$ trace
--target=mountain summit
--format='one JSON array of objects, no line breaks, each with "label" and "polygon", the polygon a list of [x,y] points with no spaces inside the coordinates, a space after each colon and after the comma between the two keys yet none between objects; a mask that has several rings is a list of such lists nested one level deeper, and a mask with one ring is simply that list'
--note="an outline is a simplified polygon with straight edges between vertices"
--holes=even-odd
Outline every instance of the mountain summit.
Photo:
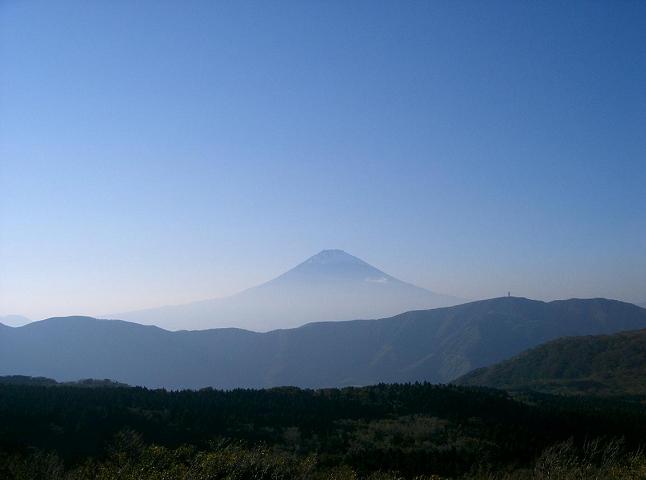
[{"label": "mountain summit", "polygon": [[350,280],[357,281],[379,282],[398,281],[397,279],[388,275],[364,261],[342,250],[323,250],[274,280],[277,281],[292,280],[305,281],[317,279],[324,279],[341,282]]},{"label": "mountain summit", "polygon": [[357,264],[369,266],[366,262],[340,249],[330,249],[328,250],[323,250],[310,258],[295,268],[305,265],[309,265],[316,264],[320,265],[327,264]]},{"label": "mountain summit", "polygon": [[139,323],[156,325],[170,330],[233,327],[261,331],[293,327],[316,321],[326,321],[380,318],[411,310],[441,307],[462,303],[461,299],[438,294],[397,279],[362,260],[342,250],[323,250],[274,279],[255,287],[250,288],[230,297],[206,300],[183,305],[171,306],[118,314],[113,317]]}]

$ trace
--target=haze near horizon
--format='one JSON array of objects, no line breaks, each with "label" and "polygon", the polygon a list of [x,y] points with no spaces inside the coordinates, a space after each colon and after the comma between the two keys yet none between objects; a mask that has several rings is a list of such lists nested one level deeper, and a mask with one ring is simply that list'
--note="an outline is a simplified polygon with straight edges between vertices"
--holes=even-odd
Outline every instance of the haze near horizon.
[{"label": "haze near horizon", "polygon": [[34,319],[73,314],[102,315],[228,296],[268,281],[323,249],[342,249],[401,280],[435,292],[473,300],[511,294],[538,299],[605,297],[640,303],[646,301],[646,138],[642,132],[646,121],[646,5],[637,2],[497,3],[399,2],[266,3],[256,2],[84,2],[2,2],[0,3],[0,184],[5,200],[0,203],[0,315],[19,314]]}]

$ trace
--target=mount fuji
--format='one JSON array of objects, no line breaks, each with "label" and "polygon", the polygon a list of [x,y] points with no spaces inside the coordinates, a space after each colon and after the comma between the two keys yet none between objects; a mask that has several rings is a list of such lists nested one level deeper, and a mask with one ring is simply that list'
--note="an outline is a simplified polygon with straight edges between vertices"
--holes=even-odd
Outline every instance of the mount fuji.
[{"label": "mount fuji", "polygon": [[450,306],[463,303],[463,299],[435,293],[400,280],[341,250],[324,250],[274,279],[226,298],[212,299],[185,304],[116,314],[111,317],[143,324],[156,325],[169,330],[191,330],[230,327],[252,330],[260,332],[283,328],[289,328],[317,321],[325,321],[382,318],[406,311]]}]

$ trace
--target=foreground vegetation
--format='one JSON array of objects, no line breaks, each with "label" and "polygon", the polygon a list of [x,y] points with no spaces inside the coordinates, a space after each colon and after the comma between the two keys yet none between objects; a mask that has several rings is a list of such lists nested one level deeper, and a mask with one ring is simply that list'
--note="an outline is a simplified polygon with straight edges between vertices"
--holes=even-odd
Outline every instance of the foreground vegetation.
[{"label": "foreground vegetation", "polygon": [[323,390],[281,389],[217,391],[211,390],[174,392],[98,385],[94,388],[14,384],[0,386],[0,478],[7,479],[310,479],[429,479],[450,478],[503,480],[522,479],[646,478],[646,460],[639,444],[646,438],[646,415],[642,397],[615,399],[573,398],[527,393],[513,397],[501,391],[429,384],[395,385]]},{"label": "foreground vegetation", "polygon": [[[183,447],[171,449],[159,446],[144,446],[139,437],[129,432],[124,432],[117,441],[120,448],[101,461],[87,460],[80,465],[67,470],[59,458],[54,454],[37,453],[24,456],[14,455],[3,458],[0,473],[6,479],[97,480],[124,479],[141,480],[252,479],[259,480],[299,479],[356,480],[363,478],[370,480],[398,480],[404,478],[399,473],[390,471],[374,471],[361,476],[350,465],[326,466],[320,464],[315,455],[301,457],[263,447],[245,448],[236,444],[219,443],[204,451],[199,451],[192,447]],[[545,450],[537,459],[532,467],[503,472],[493,471],[489,468],[481,467],[474,472],[460,477],[465,480],[513,480],[628,479],[641,480],[646,478],[646,456],[641,452],[626,452],[620,442],[590,442],[578,449],[571,441],[557,444]],[[415,480],[440,480],[447,477],[433,474],[415,475]]]}]

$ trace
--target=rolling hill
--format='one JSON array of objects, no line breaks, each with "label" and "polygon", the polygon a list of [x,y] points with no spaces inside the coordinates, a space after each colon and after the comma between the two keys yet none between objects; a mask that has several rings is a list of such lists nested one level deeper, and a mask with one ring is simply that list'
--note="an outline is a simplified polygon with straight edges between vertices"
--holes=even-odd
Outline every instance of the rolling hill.
[{"label": "rolling hill", "polygon": [[561,338],[536,347],[495,365],[475,370],[458,379],[455,384],[486,386],[503,389],[530,389],[549,393],[624,394],[633,394],[646,395],[646,329],[636,331],[624,332],[608,335],[586,336]]},{"label": "rolling hill", "polygon": [[69,387],[92,388],[129,387],[128,385],[119,383],[108,379],[99,380],[97,379],[83,379],[71,382],[58,382],[52,379],[44,377],[34,377],[18,375],[14,375],[10,376],[0,376],[0,385],[40,386],[62,386]]},{"label": "rolling hill", "polygon": [[360,259],[341,250],[324,250],[276,278],[227,298],[213,299],[186,304],[115,314],[109,317],[150,325],[154,325],[170,330],[181,330],[235,327],[259,331],[267,331],[279,328],[290,328],[317,321],[346,320],[361,318],[380,318],[411,310],[442,307],[464,303],[462,299],[438,294],[397,279],[372,266]]},{"label": "rolling hill", "polygon": [[565,336],[609,333],[646,328],[646,310],[631,304],[603,299],[554,301],[548,303],[521,298],[503,297],[439,309],[409,312],[385,319],[314,323],[297,328],[260,333],[237,329],[221,329],[171,332],[155,327],[120,321],[78,317],[53,318],[17,328],[0,326],[0,375],[24,375],[49,377],[61,382],[86,378],[107,378],[132,385],[174,388],[199,388],[209,386],[223,388],[292,385],[304,387],[321,387],[416,381],[447,382],[476,368],[491,365],[549,340]]}]

